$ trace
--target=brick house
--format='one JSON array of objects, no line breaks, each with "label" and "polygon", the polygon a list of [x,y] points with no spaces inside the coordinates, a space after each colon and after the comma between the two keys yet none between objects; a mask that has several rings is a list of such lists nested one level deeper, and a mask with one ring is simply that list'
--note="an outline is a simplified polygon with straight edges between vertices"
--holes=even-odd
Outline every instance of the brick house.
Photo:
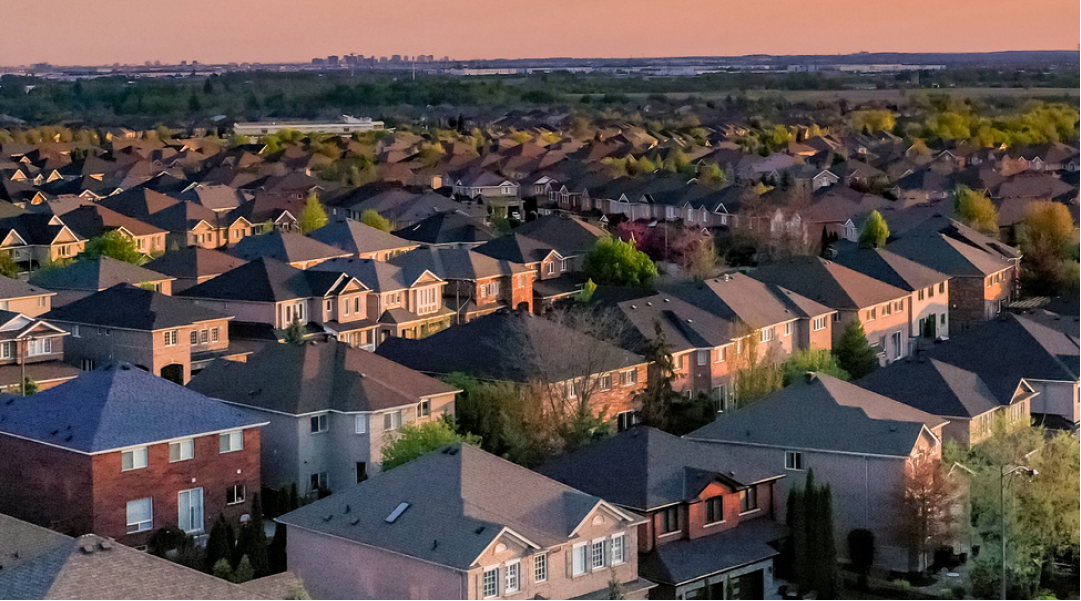
[{"label": "brick house", "polygon": [[777,518],[773,492],[775,482],[785,476],[782,466],[757,463],[736,463],[717,448],[677,437],[649,427],[639,426],[555,459],[536,470],[557,481],[579,489],[647,518],[638,528],[639,576],[659,586],[650,593],[653,599],[767,599],[774,593],[773,564],[785,533]]},{"label": "brick house", "polygon": [[912,355],[915,345],[910,336],[910,317],[911,305],[909,292],[820,257],[794,257],[756,270],[753,274],[754,278],[792,291],[836,311],[833,316],[832,333],[834,346],[838,343],[847,325],[857,320],[862,323],[868,342],[877,352],[880,364],[888,364]]},{"label": "brick house", "polygon": [[88,240],[112,231],[118,231],[135,241],[136,250],[148,256],[155,253],[163,252],[166,248],[167,231],[127,216],[100,205],[88,205],[63,213],[62,221],[79,236]]},{"label": "brick house", "polygon": [[69,333],[46,321],[7,311],[0,311],[0,391],[21,395],[24,376],[33,381],[40,390],[51,388],[75,378],[80,373],[77,369],[63,363],[64,353],[64,339]]},{"label": "brick house", "polygon": [[300,346],[272,343],[245,362],[217,361],[189,382],[190,389],[242,408],[270,423],[263,431],[264,450],[262,460],[264,486],[279,490],[296,483],[300,494],[315,497],[318,493],[342,491],[380,471],[383,447],[402,424],[426,422],[453,415],[457,390],[435,379],[368,352],[335,341],[310,343]]},{"label": "brick house", "polygon": [[236,522],[250,509],[249,495],[260,489],[260,422],[236,408],[230,407],[125,363],[117,362],[83,375],[73,381],[28,398],[7,397],[0,407],[0,452],[7,458],[0,466],[0,480],[7,483],[0,492],[0,512],[69,534],[96,532],[131,546],[146,545],[153,530],[170,525],[199,536],[219,513]]},{"label": "brick house", "polygon": [[47,214],[28,213],[0,219],[0,250],[6,251],[13,260],[22,267],[32,269],[61,259],[72,258],[84,250],[87,239],[80,236],[66,226],[60,217]]},{"label": "brick house", "polygon": [[504,308],[532,310],[533,296],[533,275],[531,270],[524,265],[493,258],[466,248],[440,248],[423,247],[390,260],[391,264],[401,267],[405,272],[420,274],[426,271],[434,274],[447,283],[443,291],[445,304],[455,313],[454,322],[460,324]]},{"label": "brick house", "polygon": [[276,518],[287,527],[288,570],[300,578],[315,598],[528,599],[599,598],[605,594],[610,578],[622,584],[628,599],[645,599],[652,584],[638,577],[637,535],[641,517],[466,444],[455,444],[426,455],[337,494]]},{"label": "brick house", "polygon": [[121,284],[55,309],[46,315],[46,319],[71,332],[71,337],[66,341],[65,360],[86,370],[117,360],[129,362],[144,370],[181,384],[188,382],[193,373],[215,358],[236,355],[229,352],[229,322],[233,317],[210,308],[202,307],[191,301]]},{"label": "brick house", "polygon": [[292,232],[287,232],[275,229],[269,233],[248,237],[238,242],[229,250],[230,254],[246,261],[252,261],[262,258],[268,258],[283,262],[298,269],[306,269],[324,261],[334,258],[352,256],[351,252],[326,244],[315,239]]},{"label": "brick house", "polygon": [[52,302],[56,293],[25,282],[0,275],[0,310],[10,311],[32,317],[37,317],[49,312],[52,307]]},{"label": "brick house", "polygon": [[620,429],[628,427],[641,407],[636,397],[647,384],[647,364],[643,357],[553,321],[525,312],[504,310],[496,312],[419,340],[390,339],[376,349],[377,354],[423,373],[442,375],[459,372],[484,380],[506,382],[532,389],[538,411],[554,407],[566,412],[586,404],[596,414],[603,414],[614,420]]},{"label": "brick house", "polygon": [[133,264],[102,255],[98,257],[84,258],[67,265],[43,271],[31,272],[30,283],[58,293],[52,303],[58,307],[120,284],[125,284],[147,288],[166,295],[172,295],[173,278]]},{"label": "brick house", "polygon": [[200,204],[189,201],[181,201],[141,218],[148,223],[168,232],[167,243],[181,247],[194,246],[211,249],[239,243],[245,238],[257,234],[260,227],[241,216],[216,212]]},{"label": "brick house", "polygon": [[335,217],[326,225],[310,233],[311,239],[342,250],[352,257],[385,261],[398,255],[416,249],[420,244],[397,236],[345,217]]},{"label": "brick house", "polygon": [[244,260],[214,249],[208,249],[196,246],[192,246],[168,252],[144,265],[146,269],[173,277],[172,290],[179,293],[204,282],[230,270],[245,264]]}]

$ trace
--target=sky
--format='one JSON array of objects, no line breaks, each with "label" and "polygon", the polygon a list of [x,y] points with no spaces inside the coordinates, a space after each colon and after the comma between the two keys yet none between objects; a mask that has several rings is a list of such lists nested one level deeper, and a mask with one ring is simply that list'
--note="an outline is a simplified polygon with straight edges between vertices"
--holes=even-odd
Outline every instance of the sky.
[{"label": "sky", "polygon": [[61,65],[140,64],[146,61],[218,63],[233,62],[302,62],[332,54],[377,56],[430,54],[459,60],[485,58],[719,56],[754,54],[843,54],[859,52],[980,52],[1008,50],[1079,50],[1081,5],[1077,0],[763,0],[90,0],[36,0],[10,3],[4,10],[7,26],[0,34],[0,65],[12,66],[44,62]]}]

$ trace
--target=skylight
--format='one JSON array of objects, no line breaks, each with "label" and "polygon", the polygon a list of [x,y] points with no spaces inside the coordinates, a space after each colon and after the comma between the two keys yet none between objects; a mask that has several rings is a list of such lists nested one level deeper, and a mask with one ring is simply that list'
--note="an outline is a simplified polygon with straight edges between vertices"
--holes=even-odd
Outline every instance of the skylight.
[{"label": "skylight", "polygon": [[388,523],[394,523],[410,505],[410,504],[406,502],[401,502],[396,508],[385,520]]}]

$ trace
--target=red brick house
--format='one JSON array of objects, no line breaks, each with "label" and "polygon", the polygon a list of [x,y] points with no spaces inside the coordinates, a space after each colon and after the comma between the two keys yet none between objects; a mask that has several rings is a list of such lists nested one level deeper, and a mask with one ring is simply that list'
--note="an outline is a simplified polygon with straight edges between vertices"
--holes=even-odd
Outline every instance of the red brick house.
[{"label": "red brick house", "polygon": [[51,388],[75,378],[80,371],[62,362],[64,355],[64,337],[68,336],[68,332],[46,321],[7,311],[0,311],[0,390],[21,395],[24,377],[32,381],[40,391]]},{"label": "red brick house", "polygon": [[114,363],[30,398],[6,397],[0,405],[0,451],[6,459],[0,466],[0,512],[69,534],[99,533],[131,546],[146,545],[153,530],[172,525],[198,537],[219,514],[236,521],[250,510],[250,495],[260,488],[260,427],[266,424],[245,413],[125,363]]}]

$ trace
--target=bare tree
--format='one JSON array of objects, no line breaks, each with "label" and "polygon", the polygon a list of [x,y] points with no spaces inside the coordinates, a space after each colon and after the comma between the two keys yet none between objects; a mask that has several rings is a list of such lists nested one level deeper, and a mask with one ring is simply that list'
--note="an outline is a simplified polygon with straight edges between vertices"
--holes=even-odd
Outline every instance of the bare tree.
[{"label": "bare tree", "polygon": [[903,526],[913,560],[921,569],[927,566],[927,557],[938,548],[953,541],[957,531],[957,509],[960,505],[957,480],[947,477],[940,460],[919,456],[908,461],[905,480]]}]

